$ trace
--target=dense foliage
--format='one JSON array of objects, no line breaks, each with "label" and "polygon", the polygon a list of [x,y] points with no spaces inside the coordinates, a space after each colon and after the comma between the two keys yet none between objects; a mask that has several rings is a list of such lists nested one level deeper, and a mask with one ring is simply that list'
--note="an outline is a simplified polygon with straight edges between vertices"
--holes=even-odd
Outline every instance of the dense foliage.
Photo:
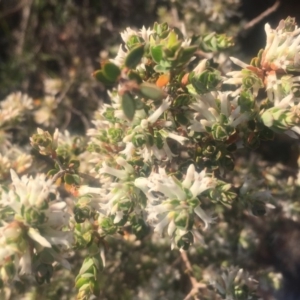
[{"label": "dense foliage", "polygon": [[[103,16],[100,20],[96,12],[86,25],[77,22],[78,35],[74,36],[74,52],[64,60],[62,43],[55,57],[45,58],[45,52],[31,49],[26,66],[48,70],[43,61],[49,60],[60,67],[51,70],[63,77],[51,78],[50,73],[42,79],[43,89],[32,84],[32,97],[22,92],[11,93],[0,102],[0,220],[0,277],[1,299],[99,299],[250,299],[259,299],[264,294],[280,288],[279,275],[262,269],[260,259],[273,265],[286,277],[298,278],[292,271],[275,263],[268,243],[256,242],[270,239],[273,223],[296,231],[299,207],[297,203],[300,181],[296,162],[298,158],[297,145],[292,139],[297,140],[300,132],[299,105],[299,67],[300,31],[294,18],[288,17],[273,30],[269,24],[265,25],[266,45],[247,63],[228,55],[234,52],[234,37],[221,33],[222,29],[234,34],[240,29],[228,21],[239,1],[200,1],[203,9],[200,13],[194,0],[183,4],[179,0],[158,10],[160,20],[150,27],[142,26],[139,30],[129,27],[121,31],[122,42],[114,58],[109,58],[110,47],[102,49],[99,70],[91,61],[91,57],[82,49],[89,48],[78,37],[96,36],[109,27],[109,20]],[[79,14],[80,9],[71,1],[55,6],[42,1],[28,1],[22,13],[39,10],[60,16],[61,27],[60,40],[72,41],[68,27],[74,20],[71,14]],[[277,139],[285,140],[288,145],[296,145],[288,166],[277,161],[269,162],[262,159],[263,146],[270,148]],[[23,48],[27,47],[18,40],[15,61],[6,64],[7,71],[1,84],[8,90],[16,67],[24,63]],[[43,35],[52,27],[44,17],[36,30]],[[151,1],[143,7],[144,11],[155,10],[160,1]],[[36,80],[26,80],[20,71],[17,81],[28,86]],[[198,29],[191,33],[198,14],[203,20]],[[86,58],[89,62],[88,75],[81,67]],[[106,103],[99,101],[97,94],[98,88]],[[172,25],[165,22],[176,12]],[[271,243],[280,244],[271,234]],[[39,14],[32,14],[32,18],[37,22]],[[31,74],[35,79],[37,69],[32,69]],[[179,21],[186,17],[187,27]],[[83,7],[82,18],[89,8]]]}]

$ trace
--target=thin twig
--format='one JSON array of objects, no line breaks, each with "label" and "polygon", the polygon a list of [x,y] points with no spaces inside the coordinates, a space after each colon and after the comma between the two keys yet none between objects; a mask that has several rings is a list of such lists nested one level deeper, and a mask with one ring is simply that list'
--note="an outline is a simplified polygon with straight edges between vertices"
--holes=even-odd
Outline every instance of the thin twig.
[{"label": "thin twig", "polygon": [[66,109],[65,112],[65,120],[61,127],[60,128],[61,131],[65,131],[69,124],[71,120],[72,116],[72,114],[70,110]]},{"label": "thin twig", "polygon": [[59,103],[63,100],[70,89],[74,82],[72,79],[71,81],[67,83],[63,90],[57,98],[56,100],[58,104]]},{"label": "thin twig", "polygon": [[52,178],[52,183],[54,183],[66,173],[66,170],[60,170],[59,172],[55,174]]},{"label": "thin twig", "polygon": [[193,298],[192,297],[195,299],[200,299],[196,296],[198,293],[200,288],[206,288],[206,285],[202,283],[199,283],[193,275],[193,270],[191,264],[185,251],[181,251],[181,255],[182,261],[183,261],[186,268],[186,272],[189,278],[192,285],[192,288],[188,295],[183,299],[186,300]]},{"label": "thin twig", "polygon": [[54,159],[54,160],[57,164],[59,167],[60,171],[64,171],[64,167],[63,166],[59,160],[60,159],[55,158],[57,159]]},{"label": "thin twig", "polygon": [[88,120],[84,114],[80,111],[76,109],[73,107],[68,107],[72,113],[73,113],[79,116],[85,128],[85,131],[90,128],[90,124]]},{"label": "thin twig", "polygon": [[281,3],[280,0],[277,0],[273,5],[256,17],[244,25],[243,30],[247,30],[254,26],[258,23],[263,19],[277,10]]},{"label": "thin twig", "polygon": [[8,9],[0,14],[0,19],[5,17],[16,12],[20,10],[25,6],[27,5],[27,1],[25,0],[24,0],[20,2],[15,6],[13,7]]},{"label": "thin twig", "polygon": [[25,2],[25,6],[23,7],[22,14],[21,22],[20,26],[20,30],[18,34],[17,44],[15,50],[16,55],[20,55],[22,54],[24,45],[27,28],[31,11],[31,8],[33,0],[28,0],[26,1]]},{"label": "thin twig", "polygon": [[[70,105],[69,104],[65,104],[66,112],[66,121],[63,125],[61,129],[61,130],[65,130],[67,126],[68,126],[71,119],[71,113],[72,113],[79,116],[86,130],[90,127],[90,124],[88,120],[81,111],[80,111],[76,109]],[[64,99],[74,82],[75,81],[70,81],[66,86],[62,92],[57,99],[57,103],[60,103]]]}]

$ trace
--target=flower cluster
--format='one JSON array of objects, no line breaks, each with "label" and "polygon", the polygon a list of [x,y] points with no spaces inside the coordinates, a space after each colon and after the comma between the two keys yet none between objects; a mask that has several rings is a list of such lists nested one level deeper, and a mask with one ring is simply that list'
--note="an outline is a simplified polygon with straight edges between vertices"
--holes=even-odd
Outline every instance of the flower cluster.
[{"label": "flower cluster", "polygon": [[241,93],[244,91],[251,91],[256,98],[260,89],[264,89],[268,96],[267,100],[260,102],[256,100],[256,105],[252,108],[259,113],[261,122],[267,127],[276,132],[283,132],[294,138],[299,137],[294,133],[299,133],[299,84],[300,78],[292,73],[299,70],[299,57],[298,50],[300,43],[300,30],[296,24],[294,19],[289,17],[285,20],[282,20],[279,25],[275,30],[271,28],[269,24],[265,25],[266,38],[267,40],[265,48],[260,51],[257,57],[247,64],[235,58],[231,58],[233,62],[243,68],[241,71],[233,71],[226,74],[230,77],[223,83],[241,85],[236,92]]},{"label": "flower cluster", "polygon": [[159,173],[153,172],[146,178],[140,177],[135,180],[135,186],[142,190],[148,199],[146,209],[148,213],[147,221],[154,226],[154,230],[162,235],[164,228],[167,226],[168,235],[172,237],[176,243],[173,242],[173,248],[176,244],[179,248],[187,249],[193,240],[192,231],[195,223],[194,219],[197,215],[204,224],[204,228],[208,228],[209,224],[214,221],[201,207],[201,197],[207,190],[214,189],[217,184],[217,179],[208,175],[204,169],[201,173],[196,173],[194,165],[190,165],[187,170],[187,174],[182,182],[173,177],[167,175],[164,169],[159,169]]},{"label": "flower cluster", "polygon": [[[66,267],[70,269],[70,265],[64,257],[64,253],[70,248],[72,241],[72,232],[66,230],[69,224],[69,214],[66,210],[67,207],[64,201],[58,200],[58,196],[56,190],[56,186],[50,179],[46,180],[45,175],[38,175],[34,178],[26,176],[19,178],[15,171],[11,170],[12,183],[14,188],[7,191],[2,188],[0,207],[2,216],[8,216],[2,218],[1,235],[1,250],[0,265],[3,270],[7,269],[7,264],[13,263],[14,267],[14,272],[8,275],[8,278],[17,278],[19,274],[29,274],[37,272],[40,266],[46,263],[50,265],[54,261],[58,261]],[[46,277],[39,280],[49,280]],[[11,211],[8,215],[6,210]]]}]

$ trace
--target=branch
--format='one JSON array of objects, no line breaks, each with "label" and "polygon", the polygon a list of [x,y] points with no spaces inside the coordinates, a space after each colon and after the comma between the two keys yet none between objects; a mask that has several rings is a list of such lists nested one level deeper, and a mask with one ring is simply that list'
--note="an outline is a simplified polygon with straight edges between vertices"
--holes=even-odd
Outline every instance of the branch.
[{"label": "branch", "polygon": [[193,298],[192,297],[195,299],[200,299],[197,297],[196,296],[201,288],[206,288],[206,284],[200,283],[199,283],[193,275],[193,272],[192,267],[189,260],[186,252],[184,251],[180,251],[182,260],[183,261],[186,268],[186,272],[189,278],[192,285],[192,288],[188,295],[183,299],[186,300]]},{"label": "branch", "polygon": [[63,171],[64,169],[64,168],[62,164],[59,160],[60,159],[56,158],[54,160],[57,164],[59,167],[60,171]]},{"label": "branch", "polygon": [[2,12],[0,15],[0,19],[5,17],[16,12],[21,9],[25,6],[27,5],[27,1],[25,0],[22,1],[17,4],[12,8],[7,9],[7,10]]},{"label": "branch", "polygon": [[243,30],[247,30],[254,26],[266,17],[271,14],[277,10],[281,3],[280,0],[277,0],[273,5],[256,17],[244,25]]},{"label": "branch", "polygon": [[55,174],[52,178],[52,183],[54,183],[66,173],[66,170],[60,170],[59,172]]},{"label": "branch", "polygon": [[16,55],[20,55],[22,54],[24,45],[27,28],[31,11],[31,8],[33,0],[28,0],[24,2],[24,6],[22,11],[22,15],[20,27],[20,30],[18,34],[17,44],[15,50]]}]

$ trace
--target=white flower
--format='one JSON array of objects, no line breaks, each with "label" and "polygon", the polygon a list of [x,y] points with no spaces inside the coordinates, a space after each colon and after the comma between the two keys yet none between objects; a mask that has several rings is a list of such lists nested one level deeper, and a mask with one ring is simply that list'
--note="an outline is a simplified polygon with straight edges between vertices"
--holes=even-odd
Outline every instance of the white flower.
[{"label": "white flower", "polygon": [[57,116],[54,112],[57,108],[58,105],[57,100],[53,95],[48,95],[41,101],[41,105],[40,108],[35,111],[34,114],[35,121],[39,124],[43,124],[43,125],[48,127],[49,125],[54,123],[57,117]]},{"label": "white flower", "polygon": [[243,274],[243,269],[240,269],[236,267],[231,267],[233,268],[228,269],[226,273],[223,272],[222,275],[218,275],[216,279],[216,280],[211,281],[211,283],[218,291],[220,293],[225,296],[226,296],[226,299],[231,300],[229,299],[234,299],[234,295],[231,293],[235,290],[234,289],[235,282],[238,282],[241,278]]},{"label": "white flower", "polygon": [[[51,180],[46,180],[45,175],[38,175],[34,178],[26,176],[19,178],[15,171],[11,170],[12,183],[14,188],[7,191],[4,188],[1,193],[0,207],[9,207],[15,212],[14,219],[8,223],[2,222],[3,226],[0,230],[0,266],[11,260],[14,261],[16,270],[21,274],[27,273],[31,273],[32,265],[32,254],[38,253],[44,249],[59,261],[66,266],[69,265],[63,259],[61,249],[69,249],[73,241],[73,232],[66,230],[69,225],[69,220],[70,216],[67,211],[67,206],[65,202],[57,200],[50,200],[50,193],[56,194],[56,187]],[[51,247],[57,245],[54,249]]]},{"label": "white flower", "polygon": [[120,45],[117,55],[114,59],[110,59],[110,61],[120,67],[123,65],[125,60],[126,56],[127,53],[123,50],[123,46],[121,45]]},{"label": "white flower", "polygon": [[136,187],[140,189],[145,194],[148,199],[146,210],[148,213],[147,221],[154,226],[154,230],[161,234],[166,226],[169,237],[174,235],[175,230],[181,230],[181,236],[193,228],[187,228],[185,229],[176,225],[178,218],[182,218],[183,213],[183,219],[193,212],[205,223],[205,230],[213,220],[200,206],[200,202],[197,197],[207,190],[216,187],[216,179],[207,175],[205,170],[199,173],[195,171],[194,165],[190,165],[188,169],[184,180],[181,182],[175,178],[166,174],[165,169],[161,168],[159,169],[159,173],[152,172],[148,178],[137,178],[134,183]]},{"label": "white flower", "polygon": [[124,43],[128,43],[127,42],[131,36],[137,35],[137,36],[139,35],[138,32],[137,32],[129,27],[127,27],[125,31],[121,32],[122,41],[123,39]]},{"label": "white flower", "polygon": [[[133,151],[132,146],[134,146],[134,140],[144,140],[145,142],[141,145],[139,147],[135,146],[135,150],[137,154],[143,157],[144,161],[151,161],[154,157],[160,160],[171,160],[175,155],[171,151],[168,145],[166,140],[168,137],[177,141],[182,144],[188,139],[178,135],[172,132],[168,129],[173,125],[173,121],[167,121],[161,118],[162,114],[166,112],[171,104],[171,102],[168,97],[167,99],[163,100],[161,105],[153,112],[150,111],[148,117],[145,114],[144,110],[140,115],[135,117],[134,123],[136,124],[132,130],[123,138],[123,142],[127,144],[130,143],[122,153],[127,153],[127,151]],[[162,147],[158,147],[158,146],[155,142],[157,138],[153,132],[158,133],[160,138],[162,138]],[[147,142],[150,135],[155,143],[153,143]],[[148,129],[151,128],[151,131]],[[132,152],[129,154],[132,155]],[[139,112],[140,110],[136,111]]]},{"label": "white flower", "polygon": [[116,177],[122,181],[127,181],[130,176],[130,175],[134,173],[134,169],[133,168],[125,159],[121,157],[117,157],[116,162],[116,163],[124,168],[124,170],[121,170],[110,167],[104,162],[103,161],[102,167],[99,171],[100,174],[108,174],[113,176]]},{"label": "white flower", "polygon": [[296,25],[294,30],[290,32],[290,31],[285,30],[285,22],[283,19],[275,30],[271,28],[269,24],[265,24],[265,30],[267,37],[267,42],[262,57],[261,64],[264,69],[269,69],[278,70],[276,69],[286,70],[288,66],[293,66],[297,67],[297,61],[296,56],[298,52],[300,44],[300,29]]},{"label": "white flower", "polygon": [[26,207],[41,207],[44,203],[51,192],[54,193],[56,192],[56,187],[54,183],[53,183],[51,179],[46,180],[46,175],[42,174],[37,175],[35,179],[32,178],[25,175],[20,179],[14,170],[10,170],[12,180],[15,190],[14,194],[18,197],[14,199],[10,199],[11,203],[13,209],[16,209],[16,213],[20,214],[20,209],[22,205]]},{"label": "white flower", "polygon": [[168,98],[163,100],[161,105],[147,118],[147,121],[152,124],[154,124],[165,111],[169,108],[171,104],[171,101],[168,96]]},{"label": "white flower", "polygon": [[139,35],[143,38],[145,42],[148,42],[151,34],[155,31],[151,30],[151,28],[146,29],[144,25],[140,31],[139,30]]},{"label": "white flower", "polygon": [[[226,124],[232,128],[236,127],[240,124],[247,121],[249,117],[246,113],[241,113],[240,108],[235,102],[228,99],[229,93],[216,92],[218,93],[211,93],[203,95],[198,97],[198,101],[189,105],[193,109],[197,112],[194,114],[194,118],[191,122],[190,130],[198,132],[206,132],[206,126],[211,128],[214,124],[218,124],[222,125],[221,120],[221,114],[226,117],[227,121]],[[218,100],[220,102],[220,106],[217,105]]]},{"label": "white flower", "polygon": [[47,94],[54,96],[58,94],[61,91],[62,87],[62,81],[61,79],[47,78],[46,78],[43,83],[44,85],[44,92]]},{"label": "white flower", "polygon": [[26,111],[34,109],[33,108],[33,101],[30,97],[25,94],[19,92],[17,93],[13,93],[6,97],[6,99],[2,101],[0,101],[0,125],[2,125],[13,120],[17,118],[22,118]]},{"label": "white flower", "polygon": [[[32,159],[31,155],[27,154],[26,155],[27,149],[23,147],[22,149],[16,145],[7,144],[4,152],[0,151],[0,180],[7,178],[9,176],[11,167],[12,168],[14,168],[17,173],[22,173],[28,169],[31,165],[32,163]],[[2,155],[1,152],[3,153]]]},{"label": "white flower", "polygon": [[[15,171],[11,170],[11,175],[14,187],[14,191],[11,190],[7,193],[3,192],[0,204],[11,207],[15,212],[18,217],[18,221],[24,223],[24,226],[29,228],[28,231],[28,236],[44,247],[51,247],[51,237],[46,238],[41,232],[51,231],[51,233],[60,234],[66,237],[70,234],[66,231],[60,231],[63,227],[68,225],[70,216],[66,211],[66,203],[58,200],[54,201],[49,201],[49,194],[51,193],[56,194],[57,187],[49,178],[47,181],[44,174],[38,174],[35,179],[27,176],[23,176],[19,178]],[[35,211],[35,214],[30,215],[30,211]]]}]

